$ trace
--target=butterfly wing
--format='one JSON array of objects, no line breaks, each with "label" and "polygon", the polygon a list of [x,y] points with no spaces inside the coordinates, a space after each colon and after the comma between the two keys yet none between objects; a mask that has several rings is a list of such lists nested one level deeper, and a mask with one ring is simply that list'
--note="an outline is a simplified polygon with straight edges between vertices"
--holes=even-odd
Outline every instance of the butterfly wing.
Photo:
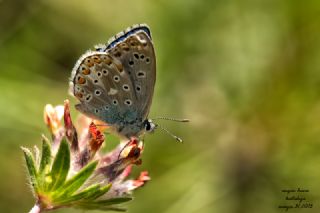
[{"label": "butterfly wing", "polygon": [[124,68],[124,70],[128,75],[133,87],[133,91],[132,92],[134,96],[135,106],[139,109],[139,113],[144,121],[148,115],[152,100],[156,78],[156,59],[153,44],[152,42],[149,28],[145,25],[137,25],[133,27],[128,29],[127,28],[127,32],[122,32],[118,34],[108,42],[107,48],[105,51],[110,53],[112,56],[117,57],[121,62]]},{"label": "butterfly wing", "polygon": [[130,109],[132,111],[138,110],[133,106],[133,95],[129,90],[132,86],[129,76],[124,71],[121,62],[108,53],[100,52],[92,52],[90,51],[80,58],[74,70],[74,73],[72,77],[73,89],[73,93],[80,102],[81,103],[75,106],[80,111],[89,116],[110,124],[115,124],[122,119],[119,116]]},{"label": "butterfly wing", "polygon": [[139,25],[135,27],[115,36],[108,44],[105,49],[97,49],[97,51],[90,51],[85,54],[79,59],[74,68],[71,77],[73,93],[81,103],[75,106],[81,112],[91,117],[119,127],[118,132],[122,129],[131,126],[128,130],[124,131],[126,135],[134,135],[142,130],[141,124],[148,114],[152,99],[156,75],[155,68],[155,58],[153,45],[151,41],[150,31],[147,31]]}]

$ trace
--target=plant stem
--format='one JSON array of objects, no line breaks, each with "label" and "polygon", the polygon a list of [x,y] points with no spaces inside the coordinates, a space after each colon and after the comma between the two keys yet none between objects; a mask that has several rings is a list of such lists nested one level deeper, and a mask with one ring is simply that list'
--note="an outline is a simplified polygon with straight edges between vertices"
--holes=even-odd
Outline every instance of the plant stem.
[{"label": "plant stem", "polygon": [[41,209],[39,204],[35,204],[31,210],[30,209],[29,213],[41,213]]}]

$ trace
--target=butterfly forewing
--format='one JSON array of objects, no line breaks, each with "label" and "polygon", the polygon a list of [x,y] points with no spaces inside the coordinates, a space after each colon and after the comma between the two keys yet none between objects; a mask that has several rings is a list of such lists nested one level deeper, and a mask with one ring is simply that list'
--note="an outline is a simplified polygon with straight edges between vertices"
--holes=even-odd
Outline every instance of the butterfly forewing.
[{"label": "butterfly forewing", "polygon": [[114,47],[108,50],[113,56],[118,57],[122,64],[124,68],[124,70],[128,75],[133,87],[129,89],[135,98],[133,105],[139,109],[139,113],[144,120],[147,117],[152,100],[154,88],[156,77],[156,66],[155,55],[153,45],[151,40],[149,36],[143,31],[141,30],[131,35],[126,38],[126,39],[119,43]]}]

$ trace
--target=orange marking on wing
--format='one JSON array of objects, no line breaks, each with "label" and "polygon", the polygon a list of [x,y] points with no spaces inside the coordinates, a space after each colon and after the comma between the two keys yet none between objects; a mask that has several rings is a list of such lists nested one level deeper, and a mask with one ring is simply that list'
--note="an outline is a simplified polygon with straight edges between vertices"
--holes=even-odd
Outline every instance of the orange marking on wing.
[{"label": "orange marking on wing", "polygon": [[123,70],[123,65],[121,64],[116,63],[115,65],[119,71],[120,72],[124,71]]},{"label": "orange marking on wing", "polygon": [[123,50],[128,51],[129,51],[130,48],[129,47],[126,43],[121,43],[120,46]]},{"label": "orange marking on wing", "polygon": [[99,64],[100,62],[101,64],[101,60],[98,56],[94,56],[93,58],[94,62]]},{"label": "orange marking on wing", "polygon": [[90,74],[90,70],[88,69],[84,69],[83,71],[82,69],[82,74],[87,75],[88,75]]},{"label": "orange marking on wing", "polygon": [[106,55],[102,57],[102,59],[104,62],[105,63],[108,65],[110,65],[112,62],[112,58],[111,60],[110,56]]},{"label": "orange marking on wing", "polygon": [[85,79],[79,76],[78,78],[78,82],[79,84],[83,84],[87,81]]},{"label": "orange marking on wing", "polygon": [[91,58],[86,58],[84,62],[84,63],[86,66],[91,67],[94,65],[94,60],[90,57]]},{"label": "orange marking on wing", "polygon": [[83,94],[81,93],[76,93],[75,96],[81,99],[83,98]]},{"label": "orange marking on wing", "polygon": [[117,57],[121,57],[121,52],[119,51],[117,51],[113,54]]}]

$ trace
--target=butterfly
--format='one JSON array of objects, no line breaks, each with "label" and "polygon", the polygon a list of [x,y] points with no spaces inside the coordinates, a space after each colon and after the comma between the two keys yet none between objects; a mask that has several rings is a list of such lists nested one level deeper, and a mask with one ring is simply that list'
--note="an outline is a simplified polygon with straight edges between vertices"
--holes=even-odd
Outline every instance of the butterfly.
[{"label": "butterfly", "polygon": [[[78,111],[94,119],[102,121],[112,128],[110,129],[123,138],[137,137],[146,132],[151,132],[159,126],[150,119],[147,118],[150,110],[156,79],[156,58],[150,30],[148,26],[144,24],[140,24],[132,26],[117,34],[108,41],[106,45],[97,45],[94,51],[90,50],[81,56],[73,68],[70,80],[72,94],[81,102],[75,106]],[[170,132],[161,127],[165,131],[172,135]],[[173,135],[178,141],[182,140]],[[175,119],[163,118],[169,120],[177,120]]]}]

